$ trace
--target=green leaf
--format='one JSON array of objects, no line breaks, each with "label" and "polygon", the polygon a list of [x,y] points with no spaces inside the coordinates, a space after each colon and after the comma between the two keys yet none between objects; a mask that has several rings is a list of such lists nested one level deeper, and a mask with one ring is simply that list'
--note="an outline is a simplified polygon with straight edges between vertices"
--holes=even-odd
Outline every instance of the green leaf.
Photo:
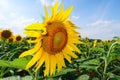
[{"label": "green leaf", "polygon": [[20,80],[20,76],[13,76],[9,77],[0,79],[1,80]]},{"label": "green leaf", "polygon": [[110,80],[120,80],[120,76],[118,75],[116,75],[112,73],[108,73],[108,74],[110,78]]},{"label": "green leaf", "polygon": [[17,68],[24,69],[28,62],[30,61],[31,57],[29,56],[27,57],[14,59],[13,61],[1,60],[0,61],[0,66],[7,67],[12,67]]},{"label": "green leaf", "polygon": [[82,64],[91,65],[97,65],[101,62],[100,61],[96,59],[93,59],[86,61]]},{"label": "green leaf", "polygon": [[80,58],[76,59],[77,60],[75,61],[80,63],[85,61],[87,59],[83,57]]},{"label": "green leaf", "polygon": [[89,58],[85,59],[87,58],[81,57],[80,59],[76,59],[76,62],[78,62],[82,64],[91,65],[98,65],[100,63],[99,59]]},{"label": "green leaf", "polygon": [[54,77],[66,74],[69,72],[72,72],[76,70],[77,69],[62,69],[62,71],[58,72],[54,75],[52,76]]},{"label": "green leaf", "polygon": [[84,68],[88,70],[91,70],[89,69],[93,70],[97,70],[97,66],[93,66],[85,65],[81,65],[80,64],[79,69]]},{"label": "green leaf", "polygon": [[97,70],[98,65],[99,67],[100,61],[97,59],[90,59],[92,60],[87,60],[80,64],[79,68],[81,69],[82,68],[86,68],[87,70],[92,69],[93,70]]},{"label": "green leaf", "polygon": [[32,77],[30,76],[21,77],[19,76],[13,76],[9,77],[0,79],[1,80],[32,80]]},{"label": "green leaf", "polygon": [[79,76],[76,80],[89,80],[89,76],[87,75],[83,75]]},{"label": "green leaf", "polygon": [[95,77],[96,78],[92,78],[92,80],[101,80],[99,78]]},{"label": "green leaf", "polygon": [[24,76],[26,77],[23,77],[19,80],[33,80],[31,76]]},{"label": "green leaf", "polygon": [[9,61],[1,60],[0,61],[0,66],[6,67],[10,66],[10,62]]}]

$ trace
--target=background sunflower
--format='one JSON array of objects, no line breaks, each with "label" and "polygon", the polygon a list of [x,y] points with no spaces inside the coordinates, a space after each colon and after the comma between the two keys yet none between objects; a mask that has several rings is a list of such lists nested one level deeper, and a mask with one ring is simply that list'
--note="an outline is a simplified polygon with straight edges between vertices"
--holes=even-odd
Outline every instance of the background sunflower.
[{"label": "background sunflower", "polygon": [[11,30],[5,29],[6,30],[2,30],[1,33],[1,38],[9,39],[13,34],[12,34]]},{"label": "background sunflower", "polygon": [[19,41],[18,42],[22,41],[22,36],[18,35],[15,36],[15,41]]}]

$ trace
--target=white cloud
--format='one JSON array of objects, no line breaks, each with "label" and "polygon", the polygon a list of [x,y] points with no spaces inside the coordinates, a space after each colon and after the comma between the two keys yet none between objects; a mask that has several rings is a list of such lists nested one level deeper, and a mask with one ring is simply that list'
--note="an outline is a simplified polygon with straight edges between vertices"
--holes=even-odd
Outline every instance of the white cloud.
[{"label": "white cloud", "polygon": [[8,1],[10,0],[0,0],[0,8],[3,9],[9,9],[10,7],[10,5]]},{"label": "white cloud", "polygon": [[17,27],[21,27],[19,26],[23,27],[20,25],[23,25],[34,21],[36,20],[32,18],[30,19],[24,17],[24,16],[20,16],[22,17],[19,17],[9,22],[11,23],[8,25],[16,26]]},{"label": "white cloud", "polygon": [[63,1],[61,0],[40,0],[41,4],[43,5],[50,6],[55,4],[56,2],[61,3]]},{"label": "white cloud", "polygon": [[108,25],[112,23],[112,21],[104,20],[99,20],[90,24],[87,24],[87,26],[103,26]]},{"label": "white cloud", "polygon": [[93,25],[88,27],[88,26],[83,28],[82,30],[79,30],[82,36],[83,37],[84,37],[88,36],[89,38],[98,39],[111,39],[115,36],[120,36],[119,32],[120,28],[119,25],[120,27],[120,23],[118,22],[114,22],[116,21],[112,22],[113,21],[106,22],[103,21],[104,23],[104,26],[102,22],[102,26],[99,22],[99,26],[96,22],[96,26],[94,25],[93,27]]},{"label": "white cloud", "polygon": [[72,19],[79,19],[79,16],[72,16]]},{"label": "white cloud", "polygon": [[34,18],[28,18],[28,16],[23,15],[25,14],[22,15],[19,13],[13,10],[16,9],[12,6],[14,6],[14,3],[10,2],[10,0],[0,0],[0,29],[10,29],[16,36],[16,34],[20,34],[23,35],[24,27],[27,26],[27,25],[32,23],[36,21],[35,20]]},{"label": "white cloud", "polygon": [[18,18],[17,18],[12,21],[7,24],[9,24],[8,27],[10,26],[10,28],[12,28],[14,32],[14,34],[22,34],[23,36],[24,29],[27,25],[32,23],[36,22],[34,18],[27,18],[23,16],[22,16]]},{"label": "white cloud", "polygon": [[4,17],[1,13],[0,15],[0,21],[5,20],[5,15]]},{"label": "white cloud", "polygon": [[[24,16],[19,16],[19,18],[16,14],[12,14],[12,17],[11,14],[9,16],[8,14],[6,18],[5,16],[7,15],[1,14],[0,16],[4,16],[2,17],[4,18],[0,19],[0,29],[11,29],[12,30],[14,34],[22,34],[23,36],[23,32],[26,25],[27,27],[27,25],[32,23],[35,22],[36,22],[34,18],[27,18]],[[14,16],[13,17],[13,15],[14,15]],[[15,15],[16,15],[16,16],[15,17]]]}]

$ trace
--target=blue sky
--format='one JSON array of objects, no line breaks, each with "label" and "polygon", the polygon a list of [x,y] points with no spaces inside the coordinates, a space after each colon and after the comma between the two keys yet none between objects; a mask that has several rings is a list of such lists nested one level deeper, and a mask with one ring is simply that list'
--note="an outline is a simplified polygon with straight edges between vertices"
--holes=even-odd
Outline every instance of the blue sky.
[{"label": "blue sky", "polygon": [[51,5],[55,5],[53,4],[57,1],[61,4],[62,3],[64,3],[65,9],[66,9],[73,4],[74,8],[71,14],[70,18],[72,18],[74,24],[82,28],[77,30],[77,31],[81,33],[81,35],[83,38],[87,36],[90,38],[99,39],[111,39],[115,36],[120,36],[120,31],[119,33],[120,27],[120,0],[4,0],[0,0],[0,28],[5,29],[10,29],[12,30],[14,34],[19,34],[23,35],[24,29],[26,25],[37,22],[42,22],[42,17],[40,16],[44,16],[44,5],[48,6]]}]

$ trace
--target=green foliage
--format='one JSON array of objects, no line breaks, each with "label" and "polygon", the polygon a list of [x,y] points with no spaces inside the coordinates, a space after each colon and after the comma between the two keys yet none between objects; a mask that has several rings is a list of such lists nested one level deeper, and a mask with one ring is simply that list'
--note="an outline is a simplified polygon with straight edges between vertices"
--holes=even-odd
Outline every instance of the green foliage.
[{"label": "green foliage", "polygon": [[24,58],[19,58],[12,60],[14,61],[1,60],[0,61],[0,66],[5,67],[12,67],[16,68],[25,69],[26,64],[30,61],[31,58],[30,57],[26,57]]},{"label": "green foliage", "polygon": [[89,80],[89,76],[87,75],[83,75],[79,76],[76,80]]},{"label": "green foliage", "polygon": [[[75,45],[80,49],[81,53],[74,52],[78,55],[78,57],[77,59],[73,59],[71,64],[70,64],[66,61],[65,60],[67,67],[62,69],[63,70],[59,72],[55,72],[57,73],[53,75],[48,77],[44,77],[43,74],[45,66],[43,65],[38,72],[33,72],[33,71],[32,67],[29,71],[24,70],[27,63],[30,61],[31,57],[32,56],[28,56],[23,58],[18,58],[18,57],[20,54],[21,53],[32,48],[33,46],[33,44],[29,44],[24,40],[21,42],[14,42],[0,41],[0,80],[6,80],[10,79],[15,80],[33,80],[55,80],[120,80],[120,42],[115,42],[115,40],[109,41],[103,41],[99,39],[98,38],[97,43],[95,47],[93,47],[93,45],[94,39],[89,39],[87,43],[85,39],[82,39],[82,42],[86,43],[84,44]],[[119,40],[118,37],[117,40]],[[116,40],[116,37],[115,38]],[[6,77],[8,78],[5,78]]]},{"label": "green foliage", "polygon": [[32,77],[30,76],[21,77],[19,76],[12,76],[10,77],[9,77],[1,79],[0,80],[32,80]]}]

